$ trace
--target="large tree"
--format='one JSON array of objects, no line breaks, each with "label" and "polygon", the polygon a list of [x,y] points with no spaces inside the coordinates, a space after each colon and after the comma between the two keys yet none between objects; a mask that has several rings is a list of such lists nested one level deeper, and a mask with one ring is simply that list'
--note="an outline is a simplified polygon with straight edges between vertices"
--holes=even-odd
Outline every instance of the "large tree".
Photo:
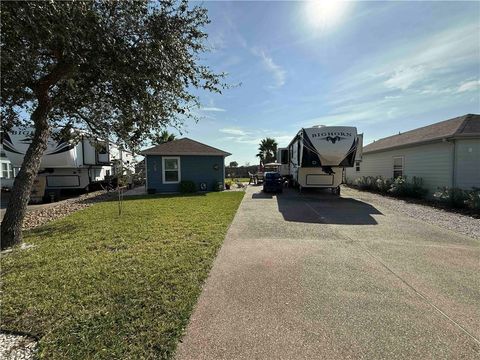
[{"label": "large tree", "polygon": [[261,140],[258,150],[259,151],[256,156],[260,158],[260,165],[263,166],[267,163],[270,163],[275,161],[277,148],[278,145],[275,139],[266,137],[268,138],[266,138]]},{"label": "large tree", "polygon": [[53,127],[65,126],[85,129],[99,137],[115,139],[133,147],[169,126],[179,127],[185,119],[194,115],[190,110],[198,105],[198,99],[192,91],[198,88],[219,93],[224,87],[222,74],[217,74],[203,64],[199,56],[207,49],[205,42],[207,35],[204,28],[209,22],[206,9],[198,6],[190,7],[186,1],[163,1],[159,2],[139,1],[79,1],[5,2],[1,3],[1,103],[2,129],[7,130],[13,126],[24,125],[34,126],[33,138],[13,186],[11,199],[2,222],[1,248],[20,243],[22,238],[21,230],[32,185],[37,173]]}]

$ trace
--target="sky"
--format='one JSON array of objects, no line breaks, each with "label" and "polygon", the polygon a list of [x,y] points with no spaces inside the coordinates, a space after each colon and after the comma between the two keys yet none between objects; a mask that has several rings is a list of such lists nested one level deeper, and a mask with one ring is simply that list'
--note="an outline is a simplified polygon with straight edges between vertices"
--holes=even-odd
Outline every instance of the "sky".
[{"label": "sky", "polygon": [[197,122],[187,122],[182,135],[232,153],[225,162],[236,161],[241,165],[258,163],[256,156],[259,141],[267,136],[275,138],[280,146],[286,146],[301,128],[316,125],[338,125],[355,126],[364,136],[364,145],[377,139],[469,113],[480,113],[480,2],[443,2],[423,1],[368,2],[364,1],[324,3],[300,2],[243,2],[208,1],[195,4],[207,7],[211,22],[205,29],[209,35],[208,42],[211,51],[202,55],[201,61],[217,72],[228,72],[227,82],[233,86],[222,94],[198,93],[203,106],[195,112],[202,118]]}]

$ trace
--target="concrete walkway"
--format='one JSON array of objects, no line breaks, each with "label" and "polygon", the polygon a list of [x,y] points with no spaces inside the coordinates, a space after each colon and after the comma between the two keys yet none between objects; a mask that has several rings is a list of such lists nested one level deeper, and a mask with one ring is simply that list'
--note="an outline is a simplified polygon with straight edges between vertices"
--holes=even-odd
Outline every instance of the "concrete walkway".
[{"label": "concrete walkway", "polygon": [[480,357],[480,247],[478,241],[383,208],[351,198],[338,198],[327,193],[299,194],[292,189],[278,196],[261,194],[259,187],[249,187],[216,260],[176,355],[177,359],[457,359],[472,359]]}]

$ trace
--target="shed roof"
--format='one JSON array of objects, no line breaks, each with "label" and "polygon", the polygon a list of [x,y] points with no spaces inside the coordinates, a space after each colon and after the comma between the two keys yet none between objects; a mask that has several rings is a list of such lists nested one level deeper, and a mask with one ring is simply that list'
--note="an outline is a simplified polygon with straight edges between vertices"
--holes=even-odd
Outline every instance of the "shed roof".
[{"label": "shed roof", "polygon": [[454,118],[416,129],[399,134],[387,137],[373,142],[367,145],[363,148],[363,152],[366,153],[386,150],[393,148],[429,142],[443,139],[469,137],[480,137],[480,115],[476,114],[469,114]]},{"label": "shed roof", "polygon": [[144,150],[140,152],[143,155],[193,155],[198,156],[202,155],[207,156],[228,156],[232,154],[210,146],[196,141],[188,138],[182,138],[172,141],[163,143],[150,148]]}]

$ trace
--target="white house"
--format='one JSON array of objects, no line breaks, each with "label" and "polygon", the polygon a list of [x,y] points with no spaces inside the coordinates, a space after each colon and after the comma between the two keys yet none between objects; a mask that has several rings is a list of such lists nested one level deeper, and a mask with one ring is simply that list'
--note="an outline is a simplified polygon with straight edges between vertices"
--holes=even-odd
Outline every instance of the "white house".
[{"label": "white house", "polygon": [[423,179],[424,185],[432,194],[440,187],[456,187],[469,190],[473,187],[480,187],[480,115],[474,114],[465,115],[381,139],[373,142],[363,148],[363,160],[355,163],[355,167],[346,169],[346,183],[351,183],[357,178],[364,176],[381,176],[385,178],[393,178],[398,176],[419,177]]}]

